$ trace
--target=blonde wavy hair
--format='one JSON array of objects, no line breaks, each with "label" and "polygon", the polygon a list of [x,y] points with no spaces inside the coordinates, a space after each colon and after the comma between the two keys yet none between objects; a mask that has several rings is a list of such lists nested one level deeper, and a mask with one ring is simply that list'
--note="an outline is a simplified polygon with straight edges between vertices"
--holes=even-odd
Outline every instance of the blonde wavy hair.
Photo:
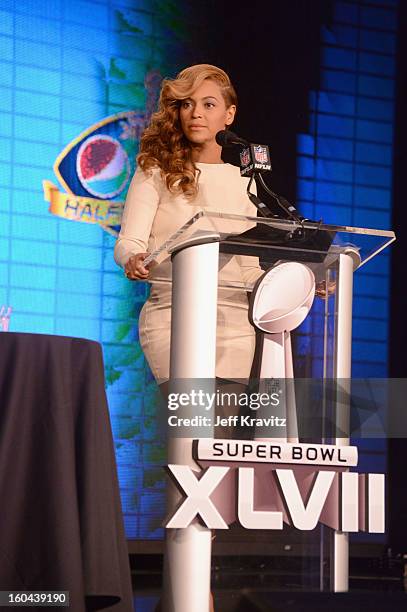
[{"label": "blonde wavy hair", "polygon": [[237,105],[237,96],[229,77],[221,68],[208,64],[198,64],[186,68],[179,73],[175,79],[164,79],[162,83],[159,101],[158,111],[152,115],[150,122],[142,136],[140,144],[140,151],[137,157],[137,165],[147,173],[153,168],[158,166],[165,181],[168,190],[176,194],[181,193],[191,199],[196,196],[198,189],[196,178],[196,168],[192,160],[192,147],[182,131],[179,115],[179,111],[182,100],[186,99],[207,79],[211,80],[218,84],[227,108],[232,105]]}]

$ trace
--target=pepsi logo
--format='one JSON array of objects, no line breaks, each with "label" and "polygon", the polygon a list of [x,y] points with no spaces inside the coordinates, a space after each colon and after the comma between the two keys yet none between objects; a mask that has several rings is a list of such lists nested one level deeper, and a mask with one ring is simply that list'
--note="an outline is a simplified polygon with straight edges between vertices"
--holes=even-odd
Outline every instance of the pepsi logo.
[{"label": "pepsi logo", "polygon": [[118,140],[107,135],[101,134],[96,134],[86,139],[81,145],[77,153],[76,168],[78,177],[83,187],[92,195],[102,199],[113,198],[122,192],[127,185],[131,170],[129,158],[126,152]]}]

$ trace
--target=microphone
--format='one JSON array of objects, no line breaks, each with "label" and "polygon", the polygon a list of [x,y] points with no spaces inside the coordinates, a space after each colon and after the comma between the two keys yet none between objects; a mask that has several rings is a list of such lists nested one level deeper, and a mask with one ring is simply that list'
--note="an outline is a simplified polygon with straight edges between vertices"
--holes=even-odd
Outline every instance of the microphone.
[{"label": "microphone", "polygon": [[263,188],[277,203],[289,218],[302,224],[306,220],[284,197],[272,191],[265,182],[263,178],[262,173],[271,171],[271,162],[269,148],[267,145],[255,144],[249,142],[229,130],[222,130],[216,133],[215,139],[218,144],[223,147],[229,147],[240,146],[240,172],[243,177],[251,177],[247,187],[247,195],[263,217],[273,217],[275,216],[269,206],[263,202],[256,196],[249,191],[253,180]]},{"label": "microphone", "polygon": [[222,130],[216,133],[215,139],[217,143],[224,148],[238,146],[241,148],[240,155],[240,159],[241,175],[251,177],[253,174],[261,172],[271,171],[270,151],[267,145],[252,144],[229,130]]},{"label": "microphone", "polygon": [[228,147],[232,147],[236,145],[241,146],[248,146],[249,142],[241,138],[234,133],[229,130],[222,130],[217,133],[215,137],[217,144],[225,148]]}]

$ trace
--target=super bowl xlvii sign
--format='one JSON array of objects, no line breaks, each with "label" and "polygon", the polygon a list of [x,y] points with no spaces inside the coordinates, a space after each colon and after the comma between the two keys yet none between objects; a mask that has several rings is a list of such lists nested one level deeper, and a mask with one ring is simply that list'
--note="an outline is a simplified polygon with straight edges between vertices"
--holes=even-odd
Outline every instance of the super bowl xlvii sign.
[{"label": "super bowl xlvii sign", "polygon": [[385,474],[364,474],[348,471],[358,465],[357,447],[314,444],[301,444],[254,441],[201,439],[193,441],[193,458],[202,469],[196,472],[186,465],[168,465],[168,472],[182,494],[184,498],[166,524],[166,528],[185,528],[198,518],[207,528],[228,529],[228,525],[237,521],[246,529],[282,529],[284,522],[302,530],[312,530],[320,522],[336,530],[347,532],[363,531],[382,534],[385,530]]}]

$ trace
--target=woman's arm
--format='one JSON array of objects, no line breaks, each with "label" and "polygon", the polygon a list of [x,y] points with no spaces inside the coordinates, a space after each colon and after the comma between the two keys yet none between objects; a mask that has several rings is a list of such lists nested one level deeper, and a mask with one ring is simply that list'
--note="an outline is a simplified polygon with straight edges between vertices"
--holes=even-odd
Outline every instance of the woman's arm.
[{"label": "woman's arm", "polygon": [[258,256],[241,255],[237,255],[236,258],[240,266],[242,277],[244,282],[246,286],[246,290],[251,291],[252,286],[253,286],[260,276],[264,274],[264,270],[260,267],[259,260]]},{"label": "woman's arm", "polygon": [[[264,274],[264,270],[260,266],[259,257],[246,255],[237,255],[236,258],[240,266],[242,277],[246,286],[246,290],[251,291],[251,287],[253,286],[260,276]],[[257,216],[257,209],[251,201],[250,201],[245,192],[244,199],[246,209],[243,214],[255,217]],[[257,195],[257,186],[254,180],[251,187],[251,192],[255,195]]]},{"label": "woman's arm", "polygon": [[130,257],[141,253],[146,255],[150,233],[160,198],[156,182],[158,170],[153,170],[150,176],[144,173],[141,169],[137,169],[131,182],[128,192],[122,217],[121,228],[114,250],[114,258],[117,264],[124,268]]}]

